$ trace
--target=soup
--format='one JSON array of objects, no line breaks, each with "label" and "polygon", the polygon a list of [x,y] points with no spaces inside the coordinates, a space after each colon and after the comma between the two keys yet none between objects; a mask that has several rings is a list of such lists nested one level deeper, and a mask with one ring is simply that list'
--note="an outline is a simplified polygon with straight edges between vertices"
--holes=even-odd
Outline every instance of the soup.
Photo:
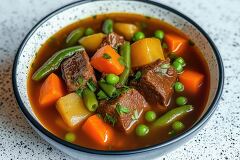
[{"label": "soup", "polygon": [[34,112],[44,127],[61,139],[77,145],[100,150],[127,150],[140,148],[160,143],[180,134],[189,129],[199,118],[207,102],[209,90],[209,71],[200,51],[189,38],[176,28],[164,22],[154,18],[141,15],[122,13],[112,13],[90,17],[74,23],[62,29],[52,36],[42,45],[33,62],[28,77],[28,95]]}]

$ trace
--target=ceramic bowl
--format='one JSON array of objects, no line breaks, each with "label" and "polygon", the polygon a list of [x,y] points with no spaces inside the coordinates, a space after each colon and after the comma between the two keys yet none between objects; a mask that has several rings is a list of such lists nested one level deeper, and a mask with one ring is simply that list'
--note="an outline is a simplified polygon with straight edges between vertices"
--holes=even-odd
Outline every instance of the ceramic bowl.
[{"label": "ceramic bowl", "polygon": [[[203,29],[192,20],[181,13],[167,6],[154,2],[146,0],[142,0],[138,1],[134,0],[129,1],[127,0],[106,0],[102,1],[89,0],[85,1],[80,1],[65,6],[55,11],[44,18],[31,30],[23,41],[17,53],[13,68],[13,86],[16,98],[20,108],[31,125],[41,137],[54,146],[64,152],[78,159],[84,159],[101,160],[99,159],[110,160],[114,159],[116,160],[124,158],[126,159],[137,160],[144,156],[148,160],[153,159],[177,147],[181,144],[185,142],[195,134],[209,119],[215,110],[223,88],[223,64],[219,53],[213,42]],[[37,51],[48,38],[62,28],[80,19],[99,14],[112,12],[124,12],[142,14],[160,19],[174,26],[183,32],[194,41],[197,46],[201,49],[202,53],[206,60],[210,71],[210,92],[206,107],[203,113],[197,122],[188,130],[182,134],[167,141],[159,144],[135,150],[119,151],[102,151],[90,149],[69,143],[62,140],[51,133],[43,126],[34,113],[30,104],[27,92],[27,77],[29,69]]]}]

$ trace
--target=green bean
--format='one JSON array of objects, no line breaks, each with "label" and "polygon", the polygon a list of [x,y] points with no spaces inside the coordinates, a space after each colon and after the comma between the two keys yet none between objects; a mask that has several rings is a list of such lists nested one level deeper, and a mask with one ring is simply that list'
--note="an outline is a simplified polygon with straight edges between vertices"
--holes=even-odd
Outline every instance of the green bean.
[{"label": "green bean", "polygon": [[123,72],[120,76],[119,84],[125,85],[127,82],[131,69],[131,49],[130,44],[129,42],[125,42],[121,47],[120,50],[120,54],[123,58],[125,64],[125,68]]},{"label": "green bean", "polygon": [[76,53],[77,52],[82,51],[85,49],[81,46],[76,46],[68,48],[59,51],[57,52],[51,57],[35,72],[32,77],[33,80],[38,81],[40,80],[51,73],[52,72],[58,69],[58,68],[63,60],[69,57],[70,57]]},{"label": "green bean", "polygon": [[103,25],[102,29],[105,34],[108,34],[113,32],[113,21],[110,19],[106,19],[103,24]]},{"label": "green bean", "polygon": [[185,106],[181,106],[173,109],[169,111],[159,118],[153,123],[153,127],[162,127],[170,124],[176,120],[183,116],[189,112],[193,110],[193,109],[192,105],[183,105]]},{"label": "green bean", "polygon": [[86,87],[83,91],[82,95],[83,99],[83,101],[88,110],[92,112],[96,111],[96,110],[98,106],[98,102],[94,93],[94,92],[87,88]]},{"label": "green bean", "polygon": [[66,41],[66,46],[69,47],[76,45],[78,41],[82,36],[83,38],[84,33],[84,29],[83,28],[79,28],[74,30],[67,36]]},{"label": "green bean", "polygon": [[111,97],[115,94],[113,93],[116,93],[116,89],[113,85],[107,84],[103,82],[99,81],[98,83],[101,89],[110,97]]}]

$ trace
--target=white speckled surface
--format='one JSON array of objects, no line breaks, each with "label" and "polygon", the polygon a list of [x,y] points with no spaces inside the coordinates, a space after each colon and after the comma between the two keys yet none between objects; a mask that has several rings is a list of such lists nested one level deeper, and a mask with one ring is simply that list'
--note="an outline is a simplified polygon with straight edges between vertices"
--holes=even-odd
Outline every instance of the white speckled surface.
[{"label": "white speckled surface", "polygon": [[[206,1],[198,0],[176,0],[172,1],[166,0],[161,0],[162,3],[167,4],[182,12],[194,20],[207,31],[216,44],[222,56],[225,67],[225,85],[223,94],[217,110],[208,123],[194,138],[178,149],[160,158],[168,160],[177,159],[240,159],[240,86],[238,82],[240,82],[240,14],[239,5],[240,7],[240,0],[210,0]],[[72,159],[51,146],[36,134],[27,122],[22,114],[19,110],[14,97],[11,85],[11,71],[13,59],[18,47],[26,34],[39,20],[50,12],[66,4],[70,3],[70,0],[60,0],[56,1],[42,0],[7,0],[1,1],[0,8],[0,93],[0,158],[5,160],[12,159]]]}]

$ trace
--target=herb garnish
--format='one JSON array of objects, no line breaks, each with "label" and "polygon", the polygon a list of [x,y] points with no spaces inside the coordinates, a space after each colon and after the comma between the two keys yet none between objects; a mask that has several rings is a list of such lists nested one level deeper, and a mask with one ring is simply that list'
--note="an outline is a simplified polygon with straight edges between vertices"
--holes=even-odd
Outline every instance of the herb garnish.
[{"label": "herb garnish", "polygon": [[83,89],[81,88],[79,89],[77,89],[76,92],[81,98],[82,96]]},{"label": "herb garnish", "polygon": [[77,80],[77,82],[79,85],[83,85],[84,81],[83,77],[81,76],[79,76]]},{"label": "herb garnish", "polygon": [[88,88],[92,91],[95,92],[96,90],[96,88],[95,83],[94,83],[92,78],[90,78],[87,83]]},{"label": "herb garnish", "polygon": [[97,94],[98,101],[99,100],[109,99],[108,98],[108,97],[105,93],[105,91],[104,93],[101,89]]},{"label": "herb garnish", "polygon": [[139,116],[138,111],[136,110],[134,110],[134,112],[131,118],[133,119],[131,120],[138,120]]},{"label": "herb garnish", "polygon": [[134,79],[132,80],[136,81],[140,80],[140,79],[142,75],[141,71],[136,71],[138,72],[134,75]]},{"label": "herb garnish", "polygon": [[102,57],[105,59],[111,59],[111,56],[109,54],[105,53],[104,53]]},{"label": "herb garnish", "polygon": [[189,38],[188,42],[190,46],[194,46],[196,44],[190,39]]},{"label": "herb garnish", "polygon": [[92,18],[95,19],[97,18],[97,15],[93,15]]},{"label": "herb garnish", "polygon": [[168,63],[163,63],[165,64],[161,64],[161,66],[156,69],[155,72],[161,74],[162,75],[166,75],[169,68],[170,68],[170,64]]},{"label": "herb garnish", "polygon": [[106,114],[104,118],[104,121],[107,122],[108,122],[110,123],[114,126],[117,121],[115,117],[112,116],[107,113]]},{"label": "herb garnish", "polygon": [[162,47],[163,49],[167,49],[168,47],[169,46],[165,43],[162,43]]},{"label": "herb garnish", "polygon": [[121,105],[118,103],[117,102],[116,109],[116,110],[119,115],[126,114],[130,112],[129,110],[130,109],[126,107]]}]

